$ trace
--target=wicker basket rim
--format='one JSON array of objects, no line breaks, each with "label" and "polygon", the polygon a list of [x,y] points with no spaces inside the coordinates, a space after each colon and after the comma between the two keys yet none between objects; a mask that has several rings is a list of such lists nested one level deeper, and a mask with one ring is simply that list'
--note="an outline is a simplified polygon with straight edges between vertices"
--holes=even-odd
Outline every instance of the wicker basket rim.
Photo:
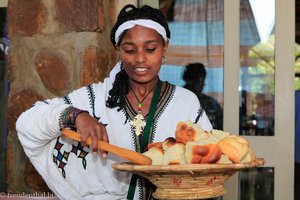
[{"label": "wicker basket rim", "polygon": [[112,164],[112,167],[117,170],[133,172],[186,172],[184,171],[193,172],[203,172],[207,171],[211,172],[218,171],[239,170],[240,170],[257,167],[262,166],[265,164],[265,160],[262,158],[255,158],[257,159],[250,163],[227,164],[194,164],[172,165],[136,165],[132,163],[124,162],[126,163],[116,163]]}]

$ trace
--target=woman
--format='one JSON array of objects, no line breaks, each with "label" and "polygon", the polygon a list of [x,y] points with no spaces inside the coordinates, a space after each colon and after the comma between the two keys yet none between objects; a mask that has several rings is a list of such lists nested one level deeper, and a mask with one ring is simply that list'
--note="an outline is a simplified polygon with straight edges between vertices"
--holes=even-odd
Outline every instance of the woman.
[{"label": "woman", "polygon": [[[137,8],[132,5],[127,5],[120,12],[116,23],[111,32],[111,40],[118,52],[121,60],[112,71],[109,77],[102,82],[78,89],[63,97],[35,103],[33,107],[22,114],[19,118],[16,126],[19,138],[26,154],[53,192],[61,199],[151,199],[151,191],[146,191],[145,180],[128,173],[113,170],[111,165],[116,162],[125,162],[120,157],[104,152],[100,156],[95,152],[97,148],[96,141],[102,140],[118,146],[140,152],[145,152],[148,143],[162,141],[166,138],[174,135],[177,122],[190,120],[199,124],[208,131],[212,129],[211,125],[196,96],[190,91],[159,80],[158,74],[169,44],[170,33],[167,22],[159,10],[148,6]],[[79,143],[61,136],[61,128],[70,127],[80,132],[82,142]],[[92,153],[86,143],[86,139],[90,136],[93,142],[91,146]]]}]

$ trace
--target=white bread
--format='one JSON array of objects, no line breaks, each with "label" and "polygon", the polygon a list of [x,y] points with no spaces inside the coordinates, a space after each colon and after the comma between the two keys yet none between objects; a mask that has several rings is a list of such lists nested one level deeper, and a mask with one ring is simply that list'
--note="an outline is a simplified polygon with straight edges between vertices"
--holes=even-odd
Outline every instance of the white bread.
[{"label": "white bread", "polygon": [[148,151],[147,151],[142,154],[150,158],[151,158],[152,162],[152,165],[161,165],[163,164],[163,160],[164,156],[163,150],[155,147],[150,148]]},{"label": "white bread", "polygon": [[168,146],[168,147],[165,151],[163,159],[163,163],[164,165],[168,165],[185,164],[186,163],[185,154],[185,145],[182,143],[177,143],[177,142],[170,146]]},{"label": "white bread", "polygon": [[234,163],[238,163],[246,156],[249,151],[249,145],[248,141],[244,138],[234,135],[229,135],[231,136],[224,137],[219,143],[219,145],[221,149],[223,154],[224,154]]},{"label": "white bread", "polygon": [[198,124],[194,124],[190,121],[185,122],[179,122],[176,127],[175,138],[173,137],[166,138],[163,142],[152,143],[148,145],[149,152],[145,152],[144,154],[152,159],[152,164],[155,165],[194,164],[215,163],[223,164],[238,163],[246,163],[254,161],[256,157],[254,153],[250,148],[247,139],[224,131],[214,129],[210,132],[204,131]]},{"label": "white bread", "polygon": [[196,142],[188,142],[186,145],[186,154],[185,152],[186,158],[186,162],[190,164],[201,164],[214,163],[218,162],[222,155],[222,152],[218,144],[212,144],[200,145]]},{"label": "white bread", "polygon": [[241,163],[249,163],[254,161],[256,157],[254,152],[250,149],[249,149],[248,153],[246,155],[240,162]]},{"label": "white bread", "polygon": [[156,142],[152,143],[149,143],[148,145],[148,149],[155,148],[153,147],[160,149],[162,149],[162,143],[164,142]]},{"label": "white bread", "polygon": [[206,138],[202,138],[196,141],[197,144],[200,145],[216,144],[219,142],[219,139],[214,135],[208,132],[206,132],[207,137]]},{"label": "white bread", "polygon": [[186,144],[187,142],[191,142],[196,141],[200,139],[206,138],[208,137],[207,132],[204,131],[199,125],[195,124],[190,121],[186,121],[188,122],[179,122],[176,127],[175,136],[177,142],[180,142]]},{"label": "white bread", "polygon": [[175,143],[176,145],[176,139],[172,137],[168,137],[170,138],[166,138],[164,141],[163,143],[162,141],[162,149],[165,151],[170,147],[174,145]]},{"label": "white bread", "polygon": [[233,162],[229,159],[227,155],[223,154],[222,155],[218,162],[216,163],[221,164],[232,164]]},{"label": "white bread", "polygon": [[233,135],[227,132],[215,129],[214,128],[211,132],[211,133],[213,136],[214,137],[215,137],[217,141],[219,141],[228,136]]}]

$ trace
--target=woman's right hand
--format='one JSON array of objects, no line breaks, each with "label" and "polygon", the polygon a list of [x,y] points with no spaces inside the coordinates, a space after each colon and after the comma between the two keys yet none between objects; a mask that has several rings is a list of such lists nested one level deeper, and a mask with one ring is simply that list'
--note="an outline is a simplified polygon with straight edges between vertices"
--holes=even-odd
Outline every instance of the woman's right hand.
[{"label": "woman's right hand", "polygon": [[[75,121],[75,125],[77,130],[81,135],[81,143],[85,148],[87,138],[90,136],[92,140],[92,145],[91,145],[93,152],[97,151],[98,150],[97,143],[98,140],[101,140],[105,142],[109,143],[109,141],[107,133],[105,126],[101,123],[95,118],[90,115],[86,112],[81,112],[77,117]],[[104,158],[106,158],[108,152],[104,151],[100,150],[100,151]]]}]

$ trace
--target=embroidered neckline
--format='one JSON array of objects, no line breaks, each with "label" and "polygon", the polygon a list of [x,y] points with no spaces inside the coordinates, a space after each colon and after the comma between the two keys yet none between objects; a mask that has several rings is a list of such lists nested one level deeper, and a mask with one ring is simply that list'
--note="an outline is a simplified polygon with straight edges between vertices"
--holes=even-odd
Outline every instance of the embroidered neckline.
[{"label": "embroidered neckline", "polygon": [[[155,118],[157,115],[161,110],[164,105],[169,99],[171,96],[173,88],[174,90],[174,85],[171,84],[167,82],[164,82],[166,86],[162,94],[159,98],[156,111],[155,112]],[[125,99],[125,111],[127,115],[128,115],[131,120],[137,115],[137,112],[134,110],[127,97]],[[145,117],[146,120],[148,116],[148,113]]]},{"label": "embroidered neckline", "polygon": [[[155,112],[153,125],[151,131],[150,130],[149,142],[153,141],[154,136],[153,132],[154,134],[157,125],[156,125],[158,117],[159,117],[171,99],[174,93],[175,89],[176,86],[171,84],[167,82],[163,82],[165,83],[165,87],[159,99],[157,104],[157,108]],[[128,100],[129,99],[125,98],[125,105],[123,110],[128,119],[127,121],[129,121],[133,119],[136,115],[137,112],[135,112]],[[140,143],[139,139],[135,135],[135,133],[132,126],[131,127],[131,133],[135,148],[135,149],[137,152],[141,152],[140,148],[139,150]],[[148,117],[148,113],[145,117],[146,120]]]}]

